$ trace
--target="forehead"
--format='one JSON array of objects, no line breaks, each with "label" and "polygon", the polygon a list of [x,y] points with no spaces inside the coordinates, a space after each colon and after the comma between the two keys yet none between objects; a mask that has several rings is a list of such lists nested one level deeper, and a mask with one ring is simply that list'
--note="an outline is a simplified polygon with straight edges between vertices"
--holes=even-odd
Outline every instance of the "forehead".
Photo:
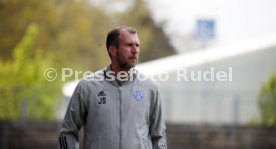
[{"label": "forehead", "polygon": [[123,42],[130,42],[139,43],[139,39],[137,33],[134,34],[124,30],[120,31],[120,41]]}]

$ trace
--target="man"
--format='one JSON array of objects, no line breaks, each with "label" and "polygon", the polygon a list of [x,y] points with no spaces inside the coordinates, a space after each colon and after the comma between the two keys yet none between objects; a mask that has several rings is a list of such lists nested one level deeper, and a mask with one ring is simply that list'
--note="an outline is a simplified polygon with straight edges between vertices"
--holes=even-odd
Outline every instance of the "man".
[{"label": "man", "polygon": [[60,143],[60,148],[74,148],[78,141],[78,133],[83,125],[84,130],[84,149],[167,149],[166,140],[165,125],[162,113],[161,99],[157,88],[155,84],[149,80],[143,81],[139,79],[140,73],[133,69],[138,62],[139,48],[140,44],[136,29],[129,27],[121,26],[115,28],[108,33],[107,38],[106,45],[111,61],[111,65],[104,69],[97,72],[89,79],[84,79],[80,81],[75,90],[68,106],[62,126],[59,139]]}]

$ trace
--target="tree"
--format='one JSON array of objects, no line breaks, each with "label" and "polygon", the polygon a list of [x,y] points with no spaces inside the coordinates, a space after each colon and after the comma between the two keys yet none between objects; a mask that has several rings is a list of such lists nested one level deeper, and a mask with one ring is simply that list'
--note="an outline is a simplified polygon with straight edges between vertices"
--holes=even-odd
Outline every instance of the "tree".
[{"label": "tree", "polygon": [[264,125],[269,126],[276,126],[276,73],[269,78],[269,80],[262,85],[261,90],[259,97],[259,105],[261,113],[261,120]]},{"label": "tree", "polygon": [[38,26],[34,24],[29,25],[23,38],[17,45],[13,51],[12,61],[8,62],[0,61],[0,91],[1,95],[0,110],[0,119],[11,120],[17,120],[21,118],[22,112],[24,112],[24,102],[27,102],[26,109],[26,119],[42,119],[47,120],[54,119],[56,114],[56,107],[58,99],[60,95],[60,89],[61,83],[57,81],[51,82],[47,81],[43,76],[45,68],[52,67],[51,62],[51,56],[46,54],[38,49],[34,49],[35,42],[39,32]]},{"label": "tree", "polygon": [[94,7],[86,0],[68,0],[66,1],[50,0],[45,1],[41,0],[29,0],[21,1],[6,0],[0,2],[0,57],[2,60],[7,62],[12,60],[13,49],[23,36],[26,28],[30,23],[35,23],[39,26],[40,30],[39,34],[34,45],[35,49],[42,49],[48,53],[55,53],[53,59],[55,62],[56,66],[63,67],[70,67],[74,69],[79,69],[94,70],[104,67],[109,60],[104,46],[105,40],[105,34],[109,29],[111,25],[108,17],[101,9]]},{"label": "tree", "polygon": [[0,2],[0,22],[1,20],[0,27],[0,59],[7,61],[11,60],[13,51],[16,45],[22,38],[28,25],[35,22],[40,26],[40,35],[37,40],[35,46],[45,46],[49,44],[52,35],[55,34],[58,18],[58,11],[55,9],[53,9],[54,1],[56,0],[49,0],[45,1],[37,0],[26,0],[22,1],[18,0],[5,0]]},{"label": "tree", "polygon": [[150,16],[150,14],[143,0],[135,0],[134,5],[124,12],[116,13],[107,13],[104,8],[109,4],[107,8],[112,8],[116,1],[104,0],[102,7],[92,5],[90,0],[69,0],[65,1],[53,0],[26,0],[22,1],[18,0],[6,0],[0,2],[0,58],[7,62],[12,60],[13,49],[23,36],[25,28],[31,23],[35,23],[39,26],[40,30],[39,34],[34,45],[34,49],[41,49],[48,53],[54,53],[53,61],[57,67],[68,67],[79,70],[89,70],[93,71],[105,67],[109,62],[109,58],[105,46],[106,33],[113,27],[117,25],[131,25],[138,29],[141,42],[141,50],[140,61],[142,62],[170,55],[175,54],[161,28],[156,26]]}]

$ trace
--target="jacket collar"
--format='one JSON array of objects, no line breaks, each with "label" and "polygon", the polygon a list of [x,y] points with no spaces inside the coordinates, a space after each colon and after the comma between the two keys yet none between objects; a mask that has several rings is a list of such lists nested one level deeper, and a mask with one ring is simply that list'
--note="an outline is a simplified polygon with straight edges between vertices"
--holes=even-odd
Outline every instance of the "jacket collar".
[{"label": "jacket collar", "polygon": [[112,71],[111,66],[110,64],[109,66],[108,66],[103,70],[105,78],[105,80],[116,86],[122,86],[132,82],[135,80],[138,72],[134,67],[129,70],[128,73],[129,74],[128,78],[124,79],[117,79],[114,71]]}]

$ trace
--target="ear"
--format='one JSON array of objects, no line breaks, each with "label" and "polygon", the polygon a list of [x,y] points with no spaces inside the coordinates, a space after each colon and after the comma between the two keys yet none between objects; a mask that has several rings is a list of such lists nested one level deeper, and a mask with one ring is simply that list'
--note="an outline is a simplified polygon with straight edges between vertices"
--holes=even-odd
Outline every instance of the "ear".
[{"label": "ear", "polygon": [[108,50],[111,56],[114,57],[116,56],[117,49],[113,46],[110,46]]}]

